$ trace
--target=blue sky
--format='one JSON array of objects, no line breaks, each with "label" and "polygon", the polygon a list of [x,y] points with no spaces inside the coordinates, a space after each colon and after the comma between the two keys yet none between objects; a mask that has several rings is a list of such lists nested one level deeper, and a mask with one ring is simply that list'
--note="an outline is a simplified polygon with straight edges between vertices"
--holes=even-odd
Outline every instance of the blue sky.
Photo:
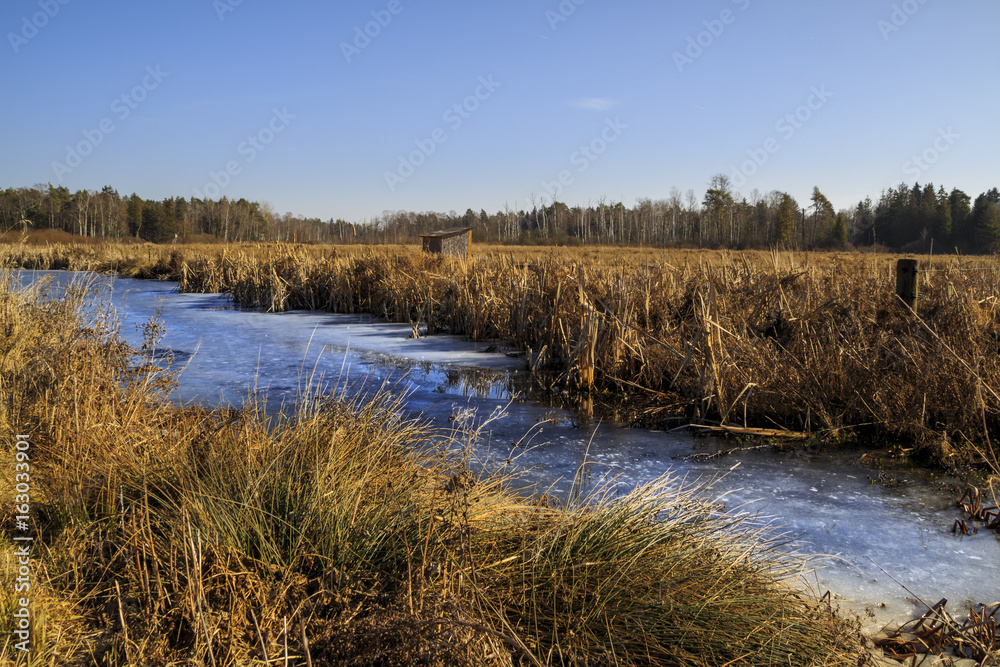
[{"label": "blue sky", "polygon": [[275,212],[361,221],[389,210],[435,211],[524,208],[553,194],[570,205],[667,197],[673,187],[693,190],[700,201],[713,174],[729,174],[740,192],[786,190],[804,204],[817,185],[839,209],[903,182],[935,182],[976,194],[1000,184],[997,165],[1000,154],[1000,3],[995,0],[718,0],[699,2],[577,0],[450,2],[383,0],[347,3],[216,0],[131,1],[7,0],[0,9],[0,80],[6,93],[0,112],[0,187],[50,182],[74,189],[108,186],[152,199],[199,193],[271,202]]}]

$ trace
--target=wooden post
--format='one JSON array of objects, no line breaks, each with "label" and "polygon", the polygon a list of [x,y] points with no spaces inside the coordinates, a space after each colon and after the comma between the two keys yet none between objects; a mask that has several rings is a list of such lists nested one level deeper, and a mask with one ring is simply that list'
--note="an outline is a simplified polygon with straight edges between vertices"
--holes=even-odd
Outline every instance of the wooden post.
[{"label": "wooden post", "polygon": [[896,295],[911,309],[916,310],[916,306],[919,293],[917,273],[917,260],[913,259],[898,259],[896,267]]}]

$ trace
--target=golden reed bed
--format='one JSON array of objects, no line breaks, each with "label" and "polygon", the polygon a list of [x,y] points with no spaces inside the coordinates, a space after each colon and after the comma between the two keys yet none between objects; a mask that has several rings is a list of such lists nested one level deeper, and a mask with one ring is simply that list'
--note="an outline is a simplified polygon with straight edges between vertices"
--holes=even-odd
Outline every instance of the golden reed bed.
[{"label": "golden reed bed", "polygon": [[736,252],[623,248],[540,248],[476,247],[467,260],[423,254],[413,247],[305,246],[268,244],[172,246],[72,245],[38,246],[14,244],[0,248],[0,265],[11,267],[114,271],[126,276],[172,278],[188,291],[229,293],[241,305],[276,311],[307,308],[340,312],[367,312],[436,332],[449,332],[480,340],[503,340],[525,350],[528,365],[548,388],[568,388],[612,401],[627,396],[649,422],[674,417],[704,423],[808,430],[840,439],[855,434],[909,443],[938,460],[975,459],[1000,471],[993,443],[1000,427],[1000,332],[996,300],[1000,266],[993,258],[946,256],[920,259],[921,300],[914,315],[894,297],[896,256],[853,253]]},{"label": "golden reed bed", "polygon": [[[118,342],[113,314],[93,315],[83,288],[56,299],[43,285],[19,290],[8,277],[0,283],[0,428],[25,444],[0,448],[0,518],[6,530],[34,538],[25,557],[9,532],[0,543],[0,663],[38,665],[499,665],[860,665],[870,658],[855,624],[800,588],[793,576],[803,563],[745,517],[724,514],[699,491],[667,476],[619,498],[615,486],[566,507],[516,494],[517,480],[503,474],[477,475],[445,450],[465,445],[481,425],[458,423],[443,433],[401,417],[400,401],[378,386],[330,397],[308,396],[294,416],[270,423],[254,403],[237,410],[178,409],[163,398],[172,377]],[[24,528],[15,527],[15,499],[31,478]],[[15,462],[23,460],[25,478],[14,479]],[[19,650],[29,640],[30,656]]]}]

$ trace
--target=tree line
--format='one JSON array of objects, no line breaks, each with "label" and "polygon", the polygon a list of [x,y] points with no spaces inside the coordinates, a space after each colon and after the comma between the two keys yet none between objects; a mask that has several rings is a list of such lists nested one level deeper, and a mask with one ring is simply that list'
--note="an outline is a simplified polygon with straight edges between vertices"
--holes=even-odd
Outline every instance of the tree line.
[{"label": "tree line", "polygon": [[387,211],[373,219],[356,222],[277,214],[268,203],[222,198],[218,200],[176,197],[153,201],[133,194],[124,197],[111,187],[71,192],[65,187],[44,184],[0,190],[0,230],[55,229],[81,236],[110,239],[132,237],[155,243],[178,241],[278,241],[312,243],[411,243],[427,232],[459,226],[472,227],[475,242],[531,244],[606,244],[732,248],[842,249],[851,246],[878,246],[915,252],[933,249],[991,253],[1000,251],[1000,190],[993,188],[974,199],[960,189],[928,184],[901,185],[883,192],[876,203],[868,199],[838,211],[817,186],[809,201],[801,204],[785,192],[775,190],[765,194],[754,190],[746,197],[737,193],[726,175],[713,176],[703,197],[674,188],[666,199],[639,199],[633,206],[606,201],[571,207],[564,202],[532,203],[530,208],[458,213]]}]

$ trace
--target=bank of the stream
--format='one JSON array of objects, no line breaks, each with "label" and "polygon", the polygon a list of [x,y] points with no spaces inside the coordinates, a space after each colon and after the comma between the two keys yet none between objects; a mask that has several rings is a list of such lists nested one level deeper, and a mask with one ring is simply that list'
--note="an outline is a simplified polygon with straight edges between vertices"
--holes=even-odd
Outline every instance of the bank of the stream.
[{"label": "bank of the stream", "polygon": [[[0,281],[0,423],[25,446],[3,446],[4,469],[13,471],[22,451],[30,490],[27,526],[13,524],[17,486],[11,472],[2,481],[7,537],[30,537],[27,604],[31,664],[254,664],[286,658],[296,664],[561,664],[859,664],[867,654],[855,625],[794,585],[799,562],[745,518],[718,510],[701,491],[669,477],[641,486],[622,498],[598,493],[571,505],[552,506],[514,494],[503,474],[478,475],[433,442],[460,444],[475,436],[466,425],[443,432],[402,417],[398,399],[376,388],[351,398],[315,397],[290,420],[271,424],[252,403],[235,411],[176,407],[163,400],[173,378],[155,364],[141,362],[118,340],[113,317],[84,308],[85,294],[74,288],[58,299],[38,285],[22,291]],[[17,567],[5,567],[2,594],[3,660],[19,660]],[[6,538],[3,548],[8,565],[17,562],[19,544]]]}]

